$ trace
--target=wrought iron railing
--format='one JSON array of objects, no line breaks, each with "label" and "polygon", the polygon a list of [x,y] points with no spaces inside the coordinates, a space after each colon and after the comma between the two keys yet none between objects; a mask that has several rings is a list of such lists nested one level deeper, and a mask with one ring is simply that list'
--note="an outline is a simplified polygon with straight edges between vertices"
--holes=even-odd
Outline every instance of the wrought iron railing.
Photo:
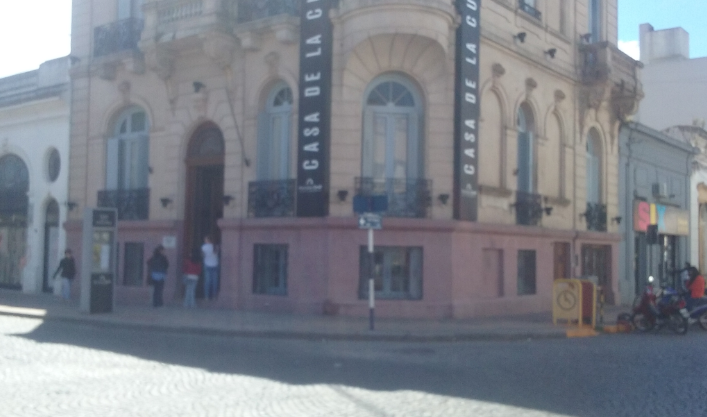
[{"label": "wrought iron railing", "polygon": [[542,204],[542,196],[540,195],[520,191],[516,191],[516,201],[513,206],[514,206],[516,214],[516,223],[520,225],[524,225],[537,226],[542,218],[543,211]]},{"label": "wrought iron railing", "polygon": [[423,218],[428,216],[431,204],[432,186],[432,181],[425,179],[401,179],[395,178],[377,179],[364,177],[355,179],[355,187],[357,195],[371,196],[376,195],[386,195],[388,198],[388,209],[383,215],[391,217],[400,217]]},{"label": "wrought iron railing", "polygon": [[519,0],[519,8],[526,13],[539,20],[541,20],[541,12],[534,7],[530,4],[525,1],[527,0]]},{"label": "wrought iron railing", "polygon": [[98,207],[115,208],[117,209],[119,220],[147,220],[149,216],[149,204],[150,190],[147,188],[144,189],[124,190],[103,190],[98,192]]},{"label": "wrought iron railing", "polygon": [[257,20],[282,14],[286,14],[298,16],[300,8],[300,0],[242,0],[238,2],[237,23],[243,23]]},{"label": "wrought iron railing", "polygon": [[100,57],[126,50],[133,50],[137,49],[138,45],[144,25],[143,20],[135,18],[128,18],[105,25],[94,28],[94,57]]},{"label": "wrought iron railing", "polygon": [[203,8],[202,0],[181,0],[183,1],[171,2],[161,2],[158,11],[158,24],[167,24],[181,20],[199,16],[202,14]]},{"label": "wrought iron railing", "polygon": [[292,179],[287,180],[271,180],[250,182],[248,189],[248,217],[295,217],[295,198],[296,180]]},{"label": "wrought iron railing", "polygon": [[586,222],[587,226],[587,230],[598,231],[607,231],[607,209],[605,204],[595,203],[587,203],[587,209],[584,215]]}]

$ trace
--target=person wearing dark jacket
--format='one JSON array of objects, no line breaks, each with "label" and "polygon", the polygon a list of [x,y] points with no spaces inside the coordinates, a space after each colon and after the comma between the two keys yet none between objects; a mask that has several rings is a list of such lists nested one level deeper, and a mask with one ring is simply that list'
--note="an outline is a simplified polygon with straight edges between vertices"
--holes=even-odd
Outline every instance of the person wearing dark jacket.
[{"label": "person wearing dark jacket", "polygon": [[148,279],[150,279],[154,288],[153,291],[153,307],[159,307],[163,305],[163,292],[167,271],[170,264],[164,254],[164,248],[162,245],[158,245],[155,249],[151,258],[147,261],[148,269]]},{"label": "person wearing dark jacket", "polygon": [[65,249],[65,257],[61,261],[53,276],[55,279],[61,270],[61,289],[62,297],[67,300],[70,299],[71,291],[71,281],[75,278],[76,270],[75,262],[70,249]]}]

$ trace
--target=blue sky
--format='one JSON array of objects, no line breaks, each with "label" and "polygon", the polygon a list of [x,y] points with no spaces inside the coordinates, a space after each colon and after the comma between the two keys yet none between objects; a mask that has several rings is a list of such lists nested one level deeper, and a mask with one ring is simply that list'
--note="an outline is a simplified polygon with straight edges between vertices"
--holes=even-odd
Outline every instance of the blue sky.
[{"label": "blue sky", "polygon": [[[0,58],[0,77],[35,69],[43,62],[50,59],[68,55],[70,51],[70,40],[71,0],[0,0]],[[638,28],[641,23],[651,23],[656,30],[681,26],[690,33],[691,57],[707,57],[707,24],[703,23],[707,16],[707,0],[619,0],[619,31],[620,47],[637,59],[638,41]]]},{"label": "blue sky", "polygon": [[619,33],[620,47],[633,56],[633,50],[637,53],[638,45],[639,25],[643,23],[650,23],[657,30],[666,29],[679,26],[684,28],[690,35],[690,54],[692,58],[707,56],[707,26],[704,21],[707,17],[707,0],[618,0],[619,10]]}]

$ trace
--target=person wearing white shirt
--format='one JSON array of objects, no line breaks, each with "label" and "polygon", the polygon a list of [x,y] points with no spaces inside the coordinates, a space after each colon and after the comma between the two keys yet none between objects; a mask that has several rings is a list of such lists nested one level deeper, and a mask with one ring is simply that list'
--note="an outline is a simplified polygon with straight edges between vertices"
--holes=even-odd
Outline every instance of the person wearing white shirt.
[{"label": "person wearing white shirt", "polygon": [[204,243],[201,248],[203,258],[204,270],[204,297],[208,299],[216,299],[219,283],[218,268],[219,262],[218,255],[210,237],[206,236],[204,239]]}]

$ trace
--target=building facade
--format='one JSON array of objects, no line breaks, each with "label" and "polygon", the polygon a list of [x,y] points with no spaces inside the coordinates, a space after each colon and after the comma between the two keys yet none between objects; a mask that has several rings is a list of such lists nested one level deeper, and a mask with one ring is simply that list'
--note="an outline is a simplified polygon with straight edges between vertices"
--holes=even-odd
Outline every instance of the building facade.
[{"label": "building facade", "polygon": [[617,219],[621,225],[625,237],[620,246],[620,290],[622,303],[629,304],[647,285],[649,276],[653,276],[657,281],[679,288],[680,283],[675,271],[683,268],[685,262],[690,260],[689,236],[690,232],[690,180],[693,169],[693,146],[687,141],[681,141],[644,125],[631,122],[623,125],[620,137],[620,184],[619,189],[621,218]]},{"label": "building facade", "polygon": [[65,230],[60,227],[66,218],[67,211],[70,89],[69,80],[69,58],[59,58],[42,64],[39,69],[0,79],[0,287],[18,289],[30,293],[60,291],[51,277],[62,256],[65,240]]},{"label": "building facade", "polygon": [[[689,52],[689,34],[680,27],[656,31],[650,24],[641,24],[640,29],[640,44],[641,62],[645,65],[642,74],[646,97],[642,102],[635,119],[655,129],[666,132],[679,139],[690,143],[704,153],[704,128],[707,117],[707,57],[691,58]],[[707,253],[705,253],[703,236],[707,235],[707,226],[702,213],[707,211],[707,171],[703,164],[704,155],[697,155],[695,159],[695,168],[692,173],[690,216],[691,231],[690,236],[690,262],[703,270],[707,267]]]},{"label": "building facade", "polygon": [[[618,226],[608,220],[618,215],[618,140],[620,120],[634,112],[642,95],[638,64],[617,49],[616,0],[485,0],[286,1],[168,0],[155,1],[75,0],[73,6],[72,56],[81,59],[71,70],[73,84],[70,197],[82,207],[118,207],[120,247],[116,295],[121,302],[147,302],[144,261],[155,246],[164,243],[171,266],[167,290],[175,301],[181,295],[180,261],[210,235],[220,246],[220,296],[212,305],[240,309],[357,315],[368,312],[368,278],[373,273],[379,315],[410,317],[462,317],[550,310],[553,279],[578,276],[597,278],[611,300],[618,299]],[[376,231],[374,256],[367,255],[367,231],[359,229],[352,200],[386,197],[382,231]],[[81,225],[78,209],[66,224],[72,246],[80,243]]]}]

